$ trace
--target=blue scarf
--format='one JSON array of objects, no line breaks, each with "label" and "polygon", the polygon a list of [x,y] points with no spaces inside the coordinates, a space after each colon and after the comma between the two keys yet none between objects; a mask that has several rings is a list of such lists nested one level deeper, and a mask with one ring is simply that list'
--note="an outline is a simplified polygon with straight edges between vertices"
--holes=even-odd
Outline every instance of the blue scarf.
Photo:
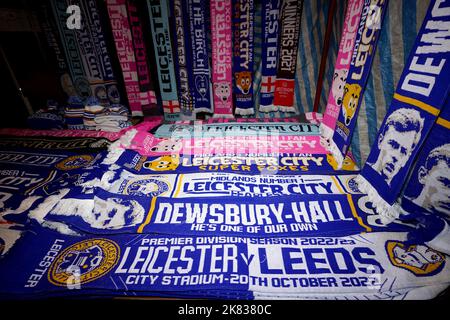
[{"label": "blue scarf", "polygon": [[254,55],[253,51],[254,41],[254,4],[253,0],[232,0],[232,18],[234,42],[233,49],[233,67],[234,81],[235,115],[250,115],[254,114],[253,101],[253,69]]},{"label": "blue scarf", "polygon": [[[8,250],[0,262],[0,298],[35,298],[99,295],[120,296],[203,297],[229,299],[247,298],[274,299],[300,299],[304,298],[325,299],[432,299],[449,284],[450,270],[447,257],[424,246],[409,246],[404,243],[405,233],[384,233],[337,237],[295,237],[285,238],[205,237],[142,235],[125,235],[72,237],[37,229],[33,232],[25,232],[14,241],[8,241]],[[7,235],[11,230],[4,231],[0,230],[0,238],[7,240]]]},{"label": "blue scarf", "polygon": [[155,0],[147,0],[153,41],[153,45],[155,49],[156,62],[159,80],[159,84],[165,119],[171,121],[180,119],[180,110],[177,91],[173,54],[171,44],[171,38],[169,26],[169,10],[167,1]]},{"label": "blue scarf", "polygon": [[211,97],[210,75],[207,43],[206,24],[206,19],[205,15],[207,11],[205,0],[188,0],[188,9],[190,38],[190,47],[192,59],[192,68],[190,69],[193,79],[193,96],[194,108],[196,113],[202,112],[213,113],[213,107]]},{"label": "blue scarf", "polygon": [[362,191],[369,194],[374,202],[377,210],[386,218],[386,223],[397,217],[397,210],[392,207],[401,192],[411,168],[431,130],[448,96],[450,85],[450,48],[447,44],[446,33],[439,30],[447,30],[450,22],[450,10],[440,1],[432,1],[402,74],[390,107],[382,124],[375,143],[358,180]]},{"label": "blue scarf", "polygon": [[334,133],[329,146],[330,150],[336,159],[340,166],[350,146],[352,136],[354,131],[359,110],[370,73],[371,68],[376,51],[378,41],[384,17],[388,7],[388,0],[366,0],[362,12],[359,26],[349,70],[343,94],[341,111],[338,116]]},{"label": "blue scarf", "polygon": [[275,83],[277,70],[278,54],[278,43],[280,18],[280,10],[281,0],[264,0],[262,7],[262,25],[263,35],[261,59],[262,59],[261,83],[260,96],[260,105],[259,110],[262,112],[269,112],[278,110],[277,106],[273,106],[273,100],[275,88]]},{"label": "blue scarf", "polygon": [[173,23],[176,36],[176,41],[174,41],[174,46],[176,49],[177,55],[177,59],[175,59],[176,70],[178,74],[177,80],[179,95],[179,99],[181,111],[181,116],[182,120],[195,119],[195,114],[193,111],[193,99],[192,95],[193,85],[193,79],[192,74],[189,69],[192,63],[191,50],[189,32],[189,23],[187,5],[186,3],[180,0],[171,0],[171,8],[174,16]]}]

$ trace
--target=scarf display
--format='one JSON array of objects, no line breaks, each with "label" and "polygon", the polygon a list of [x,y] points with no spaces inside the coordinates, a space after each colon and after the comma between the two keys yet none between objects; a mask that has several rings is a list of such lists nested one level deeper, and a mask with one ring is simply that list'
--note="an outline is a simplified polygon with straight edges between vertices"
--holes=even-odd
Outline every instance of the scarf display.
[{"label": "scarf display", "polygon": [[150,70],[147,59],[148,59],[147,50],[143,34],[142,17],[139,13],[138,3],[134,0],[126,0],[129,23],[134,47],[134,53],[139,84],[139,95],[142,109],[149,109],[151,110],[156,108],[157,100],[153,82],[151,77]]},{"label": "scarf display", "polygon": [[388,5],[388,0],[365,0],[351,60],[347,80],[344,86],[344,93],[342,97],[342,104],[341,111],[338,116],[334,133],[332,139],[329,143],[329,149],[340,165],[346,154],[350,145],[352,136],[355,129],[358,114],[362,101],[366,84],[370,75],[371,68],[375,55],[378,41]]},{"label": "scarf display", "polygon": [[447,7],[442,6],[441,1],[432,1],[430,5],[398,84],[391,104],[378,133],[378,137],[375,142],[359,178],[359,184],[362,191],[369,194],[373,201],[377,211],[389,222],[398,215],[393,205],[400,194],[413,164],[428,136],[447,99],[450,86],[450,47],[446,46],[445,31],[450,20],[450,12]]},{"label": "scarf display", "polygon": [[192,59],[192,67],[190,68],[193,78],[194,87],[192,88],[194,109],[196,113],[202,112],[211,113],[213,112],[213,104],[211,98],[210,76],[206,28],[206,12],[207,4],[205,0],[187,0],[189,22],[190,40],[190,47]]},{"label": "scarf display", "polygon": [[214,105],[214,117],[219,118],[233,118],[232,77],[232,26],[231,22],[232,10],[232,5],[231,0],[215,0],[210,2],[212,59],[212,78]]},{"label": "scarf display", "polygon": [[359,24],[362,13],[364,1],[362,0],[351,0],[348,2],[346,14],[344,20],[344,25],[339,47],[337,58],[335,64],[333,78],[327,104],[320,127],[321,136],[323,140],[323,145],[328,145],[332,138],[338,116],[341,109],[345,87],[350,66],[354,46],[356,39]]},{"label": "scarf display", "polygon": [[196,124],[192,125],[188,124],[161,124],[154,132],[154,136],[158,138],[170,138],[174,139],[183,138],[219,138],[245,136],[277,136],[281,135],[304,136],[317,136],[319,133],[319,126],[305,123],[263,122],[242,122],[238,123],[234,122],[225,122],[223,123],[214,123]]},{"label": "scarf display", "polygon": [[273,104],[278,107],[279,110],[285,112],[295,112],[294,101],[295,73],[297,62],[297,55],[301,21],[303,4],[303,0],[283,0],[280,11],[281,13],[280,22],[281,20],[280,37],[278,47],[278,61]]},{"label": "scarf display", "polygon": [[187,3],[180,0],[171,0],[171,7],[174,17],[173,21],[176,37],[176,41],[174,41],[174,47],[176,47],[177,57],[175,60],[176,70],[178,75],[177,80],[181,113],[181,119],[186,120],[195,119],[195,113],[193,107],[193,100],[192,91],[194,86],[192,74],[190,67],[192,63],[191,50],[189,31],[189,20],[187,7]]},{"label": "scarf display", "polygon": [[[38,230],[35,232],[26,232],[8,241],[9,249],[0,262],[0,278],[2,282],[0,297],[37,297],[53,297],[77,294],[82,296],[96,293],[121,296],[127,293],[145,296],[177,296],[223,297],[234,298],[277,299],[301,297],[338,299],[347,297],[381,299],[433,298],[449,283],[450,273],[448,258],[423,246],[406,246],[404,242],[405,234],[386,232],[355,237],[351,236],[340,237],[276,238],[259,239],[240,237],[178,237],[130,235],[72,237]],[[0,229],[2,239],[10,235],[13,231]],[[34,254],[18,255],[31,247]],[[85,268],[78,267],[82,260]]]},{"label": "scarf display", "polygon": [[277,107],[273,105],[278,58],[278,43],[279,33],[281,0],[264,0],[262,6],[262,25],[263,37],[261,58],[262,60],[261,64],[262,68],[261,75],[260,104],[259,111],[264,112],[278,111]]},{"label": "scarf display", "polygon": [[153,44],[155,51],[156,65],[158,73],[158,77],[161,97],[163,106],[164,116],[166,120],[179,120],[180,116],[180,108],[175,75],[173,52],[171,43],[172,43],[169,24],[169,10],[167,1],[155,0],[147,0],[147,4],[149,12]]},{"label": "scarf display", "polygon": [[254,48],[254,0],[232,0],[233,48],[233,53],[234,95],[235,115],[253,115],[255,111],[253,105],[253,78]]},{"label": "scarf display", "polygon": [[75,130],[40,130],[26,129],[4,128],[0,128],[0,135],[14,136],[25,137],[39,137],[43,136],[62,137],[83,137],[104,138],[110,141],[118,140],[122,133],[117,133],[97,131]]},{"label": "scarf display", "polygon": [[93,95],[93,91],[87,78],[86,77],[75,31],[67,28],[66,23],[67,16],[66,12],[68,4],[67,4],[66,0],[52,0],[51,3],[56,23],[64,50],[65,56],[67,61],[68,67],[76,93],[81,99],[86,99]]},{"label": "scarf display", "polygon": [[143,116],[140,93],[139,81],[135,56],[134,57],[133,41],[131,29],[127,13],[126,0],[107,0],[107,7],[118,58],[120,63],[129,105],[132,115],[138,117]]}]

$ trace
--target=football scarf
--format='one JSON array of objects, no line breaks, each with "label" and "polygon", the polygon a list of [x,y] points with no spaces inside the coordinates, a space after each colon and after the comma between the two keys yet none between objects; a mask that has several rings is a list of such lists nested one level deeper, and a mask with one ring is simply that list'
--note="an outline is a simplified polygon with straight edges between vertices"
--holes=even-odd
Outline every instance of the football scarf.
[{"label": "football scarf", "polygon": [[281,20],[280,37],[278,47],[278,61],[273,104],[278,107],[279,110],[285,112],[295,112],[295,109],[293,105],[294,101],[295,74],[297,62],[298,43],[299,39],[303,0],[283,0],[280,11],[281,15],[280,22]]},{"label": "football scarf", "polygon": [[189,32],[189,20],[186,2],[179,0],[171,0],[171,8],[174,16],[173,23],[176,36],[176,40],[174,43],[174,47],[176,47],[177,57],[175,60],[176,64],[176,70],[178,74],[177,80],[181,113],[181,118],[184,120],[195,119],[195,113],[193,109],[193,99],[192,95],[193,85],[192,72],[190,72],[190,67],[192,64],[191,50]]},{"label": "football scarf", "polygon": [[342,107],[338,117],[332,139],[329,144],[329,148],[339,165],[347,153],[356,124],[357,117],[362,100],[365,88],[369,77],[372,64],[376,51],[378,41],[385,14],[388,7],[388,0],[365,0],[363,9],[353,51],[353,53],[342,99]]},{"label": "football scarf", "polygon": [[227,196],[242,197],[264,197],[298,195],[341,194],[360,194],[354,181],[355,175],[350,173],[346,175],[333,176],[323,175],[309,175],[303,176],[293,175],[289,176],[269,175],[261,176],[257,175],[253,176],[227,173],[175,174],[150,174],[146,175],[134,174],[127,170],[107,171],[94,185],[112,193],[143,197],[165,197],[176,198],[209,197]]},{"label": "football scarf", "polygon": [[359,208],[358,203],[363,203],[368,198],[363,195],[342,194],[338,195],[315,195],[289,196],[264,198],[256,197],[249,203],[248,199],[243,197],[198,197],[186,198],[146,197],[113,194],[103,190],[96,190],[93,195],[80,192],[79,187],[69,189],[61,189],[29,211],[28,217],[48,227],[54,226],[62,233],[74,232],[80,234],[104,234],[133,233],[204,236],[238,236],[265,237],[273,235],[282,236],[342,236],[377,231],[410,231],[411,227],[397,223],[387,226],[377,224],[369,225],[369,216],[374,222],[376,219]]},{"label": "football scarf", "polygon": [[[10,242],[9,249],[0,262],[1,298],[61,297],[75,295],[83,296],[96,294],[115,296],[131,295],[185,297],[194,296],[232,298],[284,299],[291,297],[325,299],[394,299],[423,299],[436,297],[449,284],[450,270],[447,257],[422,245],[404,245],[405,233],[384,233],[339,237],[274,238],[260,239],[237,237],[197,237],[181,236],[177,237],[134,235],[96,236],[75,237],[39,230],[35,232],[26,232],[18,239]],[[6,232],[1,232],[0,237],[5,238]]]},{"label": "football scarf", "polygon": [[450,255],[450,230],[449,226],[450,218],[450,199],[449,194],[450,186],[449,171],[450,161],[450,99],[447,97],[447,101],[424,143],[416,161],[408,182],[404,188],[401,204],[401,210],[404,214],[399,217],[402,220],[414,220],[418,222],[419,227],[417,231],[410,235],[414,238],[421,238],[428,246]]},{"label": "football scarf", "polygon": [[38,137],[42,136],[63,137],[81,137],[104,138],[110,141],[114,141],[118,139],[123,134],[117,133],[98,131],[74,130],[38,130],[26,129],[4,128],[0,128],[0,135],[15,136],[31,137],[33,136]]},{"label": "football scarf", "polygon": [[363,0],[352,0],[348,2],[344,25],[335,66],[332,84],[331,87],[326,108],[320,128],[321,135],[324,145],[328,145],[332,137],[340,109],[342,105],[342,99],[350,65],[352,55],[363,7]]},{"label": "football scarf", "polygon": [[63,48],[56,24],[53,16],[50,2],[43,2],[38,5],[38,12],[37,16],[42,32],[43,33],[49,50],[47,51],[50,57],[49,61],[53,61],[54,65],[61,87],[67,96],[72,96],[77,94],[74,87],[69,71],[68,64],[64,54]]},{"label": "football scarf", "polygon": [[163,106],[164,116],[166,120],[178,120],[180,117],[180,109],[176,81],[172,48],[171,43],[172,43],[169,25],[169,10],[167,1],[155,0],[147,0],[147,4],[149,12],[152,35],[159,81],[160,92]]},{"label": "football scarf", "polygon": [[353,159],[348,154],[341,169],[337,169],[335,159],[329,154],[298,154],[292,155],[286,154],[266,155],[223,155],[218,156],[212,155],[199,156],[193,155],[181,155],[177,154],[155,157],[151,157],[143,156],[136,152],[131,150],[121,150],[117,154],[112,157],[111,161],[116,164],[134,173],[141,174],[186,173],[219,172],[239,173],[251,175],[272,174],[288,175],[297,174],[344,174],[350,172],[355,173],[358,169]]},{"label": "football scarf", "polygon": [[144,41],[143,28],[141,20],[142,18],[138,11],[137,3],[136,0],[126,0],[129,21],[134,48],[134,57],[135,55],[137,73],[139,82],[140,100],[142,108],[147,108],[154,109],[156,106],[157,100],[152,79],[151,77],[150,70],[147,60],[147,52],[146,45]]},{"label": "football scarf", "polygon": [[191,70],[193,78],[194,86],[192,90],[194,107],[196,113],[202,112],[213,113],[213,107],[211,97],[209,61],[207,47],[206,20],[205,14],[206,8],[206,0],[187,0],[188,9],[191,53],[192,59],[192,66]]},{"label": "football scarf", "polygon": [[109,18],[111,23],[112,31],[114,37],[117,53],[121,67],[128,99],[129,106],[133,116],[143,116],[141,102],[139,82],[136,63],[133,46],[133,41],[130,24],[128,20],[127,13],[126,0],[107,0],[107,6]]},{"label": "football scarf", "polygon": [[146,132],[140,131],[135,134],[130,144],[123,144],[121,147],[134,150],[143,155],[151,156],[164,155],[169,155],[179,153],[190,155],[201,155],[212,154],[216,155],[223,154],[256,154],[269,153],[273,154],[282,153],[303,153],[326,154],[326,149],[320,145],[320,138],[317,136],[282,136],[258,135],[257,137],[245,136],[202,138],[162,139],[156,138],[153,135]]},{"label": "football scarf", "polygon": [[68,6],[66,0],[52,0],[51,4],[61,40],[72,80],[77,94],[80,98],[85,99],[93,95],[93,93],[88,80],[86,77],[81,56],[79,49],[75,31],[67,28],[66,24],[67,16],[66,11]]},{"label": "football scarf", "polygon": [[223,122],[225,123],[188,124],[164,124],[158,127],[153,135],[158,138],[170,138],[174,139],[183,138],[208,138],[212,137],[217,138],[244,136],[267,136],[271,135],[276,136],[286,135],[301,136],[317,136],[319,133],[319,126],[306,123],[260,122],[251,122],[231,123]]},{"label": "football scarf", "polygon": [[120,96],[113,70],[111,62],[111,57],[108,51],[100,13],[95,0],[69,0],[70,4],[81,4],[81,15],[86,18],[81,20],[81,28],[76,30],[76,34],[79,48],[84,67],[85,72],[93,90],[92,95],[99,100],[101,104],[105,106],[116,103],[120,103]]},{"label": "football scarf", "polygon": [[253,99],[253,87],[254,39],[254,0],[232,0],[232,6],[233,42],[233,53],[234,95],[235,115],[250,115],[254,114]]},{"label": "football scarf", "polygon": [[215,0],[210,3],[211,19],[212,70],[213,95],[214,99],[214,117],[219,118],[233,118],[232,79],[232,48],[231,11],[232,9],[231,0]]},{"label": "football scarf", "polygon": [[277,107],[273,105],[273,101],[277,68],[278,56],[278,45],[280,17],[280,10],[281,0],[264,0],[262,6],[262,29],[263,35],[261,59],[262,59],[260,98],[260,104],[259,111],[264,112],[278,111]]},{"label": "football scarf", "polygon": [[432,1],[418,35],[407,64],[404,69],[389,109],[379,131],[377,140],[373,146],[361,174],[358,178],[361,189],[370,195],[379,213],[385,216],[387,222],[395,218],[397,214],[392,206],[400,194],[409,172],[421,148],[436,120],[448,96],[450,84],[450,61],[450,48],[447,44],[446,33],[442,30],[447,30],[450,22],[450,10],[440,1]]}]

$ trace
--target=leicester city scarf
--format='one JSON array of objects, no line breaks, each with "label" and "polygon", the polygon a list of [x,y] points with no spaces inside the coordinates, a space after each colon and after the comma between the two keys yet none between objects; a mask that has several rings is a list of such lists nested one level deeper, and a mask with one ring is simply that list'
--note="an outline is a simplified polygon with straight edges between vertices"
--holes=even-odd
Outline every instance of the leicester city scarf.
[{"label": "leicester city scarf", "polygon": [[107,0],[107,6],[108,12],[116,47],[117,53],[122,70],[123,77],[127,94],[129,106],[133,116],[143,116],[140,98],[140,94],[139,83],[133,47],[132,37],[130,25],[127,16],[126,0]]},{"label": "leicester city scarf", "polygon": [[432,1],[398,85],[390,107],[380,129],[375,143],[359,178],[361,189],[372,197],[377,210],[390,222],[396,215],[395,211],[392,206],[399,195],[414,161],[436,120],[447,98],[450,85],[450,61],[450,48],[447,44],[450,19],[449,5],[444,5],[442,1]]},{"label": "leicester city scarf", "polygon": [[190,69],[192,73],[193,77],[194,86],[192,91],[193,95],[194,108],[196,113],[203,112],[212,113],[213,111],[211,95],[209,62],[207,45],[206,22],[206,0],[188,0],[188,8],[191,52],[192,58],[192,65]]},{"label": "leicester city scarf", "polygon": [[449,226],[450,222],[450,169],[450,99],[447,97],[447,101],[424,143],[416,162],[408,183],[406,184],[401,203],[402,214],[399,218],[402,220],[415,220],[418,224],[418,230],[411,234],[411,237],[416,239],[420,238],[429,246],[439,251],[450,254],[450,230]]},{"label": "leicester city scarf", "polygon": [[134,48],[134,52],[136,63],[137,74],[139,79],[140,99],[142,108],[148,107],[153,108],[156,106],[157,101],[153,82],[152,80],[148,63],[147,48],[144,39],[142,21],[142,16],[139,14],[136,0],[127,0],[127,6],[128,16]]},{"label": "leicester city scarf", "polygon": [[388,0],[366,0],[364,6],[361,17],[352,57],[346,83],[344,87],[344,93],[342,99],[342,107],[337,120],[335,129],[329,148],[339,165],[347,153],[356,124],[357,117],[362,100],[365,88],[369,77],[372,64],[375,54],[383,20],[388,6]]},{"label": "leicester city scarf", "polygon": [[[77,36],[81,50],[82,55],[85,66],[85,71],[89,69],[90,80],[95,87],[93,94],[103,105],[108,106],[112,104],[120,103],[121,101],[116,79],[111,61],[111,56],[106,43],[106,35],[104,29],[104,22],[101,14],[95,0],[80,0],[82,14],[87,18],[81,22],[81,29],[77,31]],[[72,0],[75,5],[78,1]]]},{"label": "leicester city scarf", "polygon": [[80,52],[76,36],[75,31],[67,28],[66,24],[67,16],[66,11],[68,6],[66,0],[51,0],[52,7],[61,40],[68,65],[68,66],[77,95],[82,99],[86,99],[93,94],[88,80],[86,77]]},{"label": "leicester city scarf", "polygon": [[319,126],[307,123],[294,123],[268,122],[226,123],[215,123],[197,124],[193,125],[189,124],[163,124],[155,129],[154,136],[157,138],[170,138],[174,139],[183,138],[199,138],[214,137],[218,138],[242,136],[279,136],[284,135],[307,136],[317,136],[319,132]]},{"label": "leicester city scarf", "polygon": [[253,99],[253,69],[254,55],[253,51],[254,45],[254,4],[253,0],[232,0],[233,10],[233,15],[232,19],[233,27],[233,65],[234,83],[235,115],[250,115],[254,114]]},{"label": "leicester city scarf", "polygon": [[279,108],[282,112],[295,112],[295,109],[293,105],[294,101],[295,74],[297,62],[298,43],[299,39],[303,0],[283,0],[281,7],[281,25],[278,54],[277,78],[276,78],[273,104]]},{"label": "leicester city scarf", "polygon": [[153,45],[155,49],[156,62],[159,80],[159,85],[162,101],[165,119],[168,120],[178,120],[180,116],[180,110],[178,98],[177,89],[173,56],[169,23],[169,4],[167,1],[155,0],[147,0],[153,41]]},{"label": "leicester city scarf", "polygon": [[173,44],[175,49],[174,50],[177,54],[177,58],[175,59],[175,63],[177,75],[177,80],[181,113],[181,119],[186,120],[195,119],[195,113],[193,109],[193,100],[192,96],[193,84],[193,78],[190,69],[192,62],[190,46],[189,27],[189,21],[187,7],[187,3],[180,0],[171,0],[171,9],[173,17],[172,22],[174,26],[173,30],[176,36],[176,40]]},{"label": "leicester city scarf", "polygon": [[67,236],[52,232],[45,232],[41,229],[10,235],[15,231],[0,229],[0,237],[8,249],[0,263],[0,298],[33,298],[99,295],[124,296],[203,297],[229,299],[247,298],[276,299],[425,299],[435,297],[449,285],[450,271],[448,257],[421,245],[405,245],[405,233],[387,232],[354,236],[332,237],[301,237],[279,238],[275,236],[264,239],[240,237],[206,237],[142,235],[86,236],[81,237]]},{"label": "leicester city scarf", "polygon": [[342,105],[342,99],[350,65],[351,59],[361,15],[363,7],[363,0],[350,0],[348,3],[344,25],[334,71],[333,79],[329,95],[327,104],[320,127],[321,135],[324,145],[328,145],[332,138],[337,119]]},{"label": "leicester city scarf", "polygon": [[232,48],[231,11],[232,9],[231,0],[215,0],[210,3],[211,19],[212,71],[213,92],[214,102],[214,117],[219,118],[233,118],[232,80]]},{"label": "leicester city scarf", "polygon": [[262,29],[263,35],[261,59],[262,59],[261,79],[260,100],[260,104],[259,111],[264,112],[278,111],[277,107],[273,105],[278,58],[278,45],[280,18],[280,10],[281,0],[264,0],[262,6]]}]

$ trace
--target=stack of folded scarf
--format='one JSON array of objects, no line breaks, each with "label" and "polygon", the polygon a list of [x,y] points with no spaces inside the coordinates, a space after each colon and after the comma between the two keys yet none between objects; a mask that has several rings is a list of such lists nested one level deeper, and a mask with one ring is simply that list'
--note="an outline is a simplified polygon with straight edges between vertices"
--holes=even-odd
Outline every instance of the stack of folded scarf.
[{"label": "stack of folded scarf", "polygon": [[95,120],[95,117],[105,111],[105,107],[99,103],[98,99],[94,97],[90,97],[87,101],[85,107],[84,106],[83,120],[84,126],[86,130],[100,130],[97,127]]},{"label": "stack of folded scarf", "polygon": [[64,119],[60,113],[58,107],[58,103],[50,99],[47,103],[47,107],[39,110],[32,115],[27,119],[27,123],[30,128],[38,130],[53,129],[64,129]]},{"label": "stack of folded scarf", "polygon": [[83,114],[85,109],[83,101],[79,97],[75,96],[71,96],[68,101],[68,103],[64,111],[64,115],[65,119],[68,129],[79,130],[84,130]]}]

